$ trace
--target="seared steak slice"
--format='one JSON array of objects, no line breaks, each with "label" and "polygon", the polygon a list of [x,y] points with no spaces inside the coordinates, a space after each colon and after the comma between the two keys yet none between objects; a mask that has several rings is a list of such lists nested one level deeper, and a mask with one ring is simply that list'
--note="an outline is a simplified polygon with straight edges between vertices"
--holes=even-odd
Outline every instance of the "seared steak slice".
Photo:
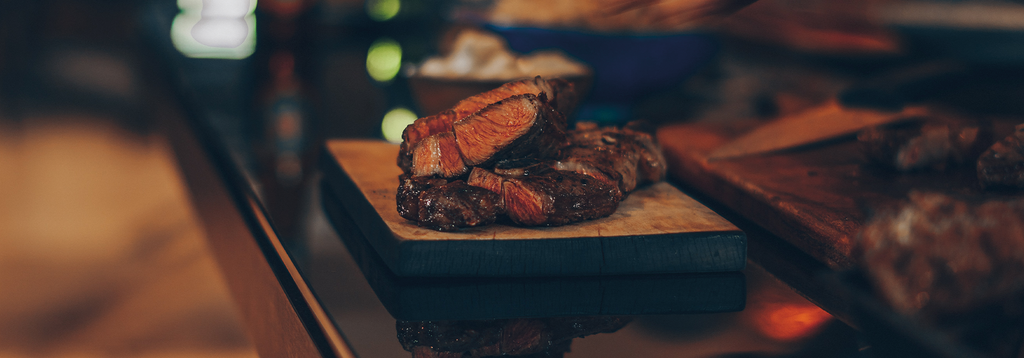
[{"label": "seared steak slice", "polygon": [[406,173],[410,172],[412,164],[412,153],[417,144],[426,138],[439,133],[451,132],[453,123],[459,119],[452,110],[447,110],[434,115],[417,119],[414,123],[406,127],[402,134],[403,142],[401,143],[399,155],[397,159],[398,166]]},{"label": "seared steak slice", "polygon": [[505,159],[540,158],[553,158],[566,143],[565,118],[533,93],[510,97],[488,106],[476,113],[453,123],[453,129],[458,147],[466,166],[486,166]]},{"label": "seared steak slice", "polygon": [[529,226],[543,225],[548,226],[555,226],[608,216],[614,212],[622,198],[622,194],[617,187],[605,183],[586,175],[568,171],[551,170],[545,173],[506,179],[502,184],[502,197],[507,215],[516,223]]},{"label": "seared steak slice", "polygon": [[417,225],[442,231],[453,231],[461,227],[471,227],[493,223],[502,211],[500,196],[486,189],[468,185],[464,181],[458,180],[444,185],[427,189],[420,195]]},{"label": "seared steak slice", "polygon": [[1017,126],[1014,134],[1003,139],[994,144],[979,157],[977,164],[977,173],[982,186],[989,188],[1009,188],[1024,189],[1024,123]]},{"label": "seared steak slice", "polygon": [[505,180],[505,177],[482,168],[475,167],[471,172],[466,182],[470,185],[486,189],[500,195],[502,184]]},{"label": "seared steak slice", "polygon": [[555,100],[561,95],[555,91],[572,91],[571,85],[567,81],[561,80],[557,83],[558,87],[552,86],[550,82],[538,76],[535,78],[509,82],[497,88],[465,99],[459,102],[451,109],[460,119],[475,113],[480,110],[492,104],[513,96],[525,94],[531,94],[540,98],[543,98],[545,102],[549,102],[553,105]]},{"label": "seared steak slice", "polygon": [[396,194],[397,208],[399,215],[406,219],[415,221],[419,220],[420,195],[425,191],[429,189],[447,184],[448,180],[434,177],[413,177],[408,174],[399,175],[399,186]]},{"label": "seared steak slice", "polygon": [[[589,175],[604,181],[615,181],[620,190],[627,194],[639,186],[663,180],[666,174],[666,165],[660,149],[650,134],[626,128],[598,128],[596,124],[589,122],[577,123],[577,129],[570,133],[572,146],[563,150],[562,154],[555,166],[559,169],[570,170]],[[604,178],[598,174],[604,174]]]},{"label": "seared steak slice", "polygon": [[428,137],[423,140],[413,149],[412,162],[410,172],[415,176],[430,176],[435,175],[447,178],[454,178],[466,173],[468,169],[464,163],[457,147],[456,139],[451,132],[443,132]]},{"label": "seared steak slice", "polygon": [[637,185],[637,165],[640,157],[629,151],[624,152],[613,147],[572,147],[563,151],[563,155],[554,166],[558,169],[570,170],[595,177],[595,179],[612,184],[624,193],[630,193]]},{"label": "seared steak slice", "polygon": [[557,79],[548,81],[538,76],[534,78],[506,83],[500,87],[465,99],[456,104],[453,108],[436,114],[418,119],[404,130],[402,135],[403,141],[398,159],[398,165],[406,172],[410,171],[412,151],[420,141],[435,134],[452,131],[452,124],[457,121],[473,114],[492,104],[513,96],[525,94],[533,94],[563,114],[569,114],[575,106],[577,101],[577,95],[571,83],[561,79]]}]

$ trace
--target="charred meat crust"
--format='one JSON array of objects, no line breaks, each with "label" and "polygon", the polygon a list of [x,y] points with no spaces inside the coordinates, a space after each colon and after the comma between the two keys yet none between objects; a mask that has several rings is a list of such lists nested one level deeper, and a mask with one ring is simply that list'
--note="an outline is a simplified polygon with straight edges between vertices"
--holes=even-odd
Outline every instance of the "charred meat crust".
[{"label": "charred meat crust", "polygon": [[621,129],[611,128],[599,128],[591,123],[582,123],[577,125],[577,130],[571,132],[570,140],[572,144],[569,148],[564,149],[559,160],[560,169],[574,170],[586,174],[591,174],[596,171],[604,174],[611,180],[617,181],[620,190],[624,193],[629,193],[637,187],[649,183],[662,181],[667,173],[666,162],[658,145],[650,134],[629,129],[634,123],[627,124],[626,128]]},{"label": "charred meat crust", "polygon": [[522,225],[537,226],[556,226],[608,216],[615,212],[623,196],[617,188],[597,180],[587,175],[566,171],[552,170],[542,174],[507,179],[502,185],[502,198],[506,206],[506,214],[515,222]]},{"label": "charred meat crust", "polygon": [[1003,188],[1024,189],[1024,123],[1016,127],[1015,133],[995,143],[979,157],[977,164],[977,172],[980,183],[986,188]]},{"label": "charred meat crust", "polygon": [[419,203],[417,225],[441,231],[453,231],[461,227],[469,227],[485,225],[493,223],[502,212],[501,199],[497,194],[485,189],[468,185],[464,181],[458,180],[423,191],[419,197]]},{"label": "charred meat crust", "polygon": [[481,168],[475,168],[466,183],[500,194],[506,215],[514,222],[521,225],[536,226],[555,226],[608,216],[614,212],[622,198],[622,194],[615,185],[600,181],[591,176],[575,172],[553,169],[549,163],[542,163],[525,169],[515,174],[505,175],[497,174]]},{"label": "charred meat crust", "polygon": [[449,182],[444,179],[433,177],[414,177],[408,174],[404,174],[399,177],[399,186],[396,193],[396,197],[398,213],[404,218],[410,220],[419,221],[420,195],[425,191],[432,188],[442,186]]}]

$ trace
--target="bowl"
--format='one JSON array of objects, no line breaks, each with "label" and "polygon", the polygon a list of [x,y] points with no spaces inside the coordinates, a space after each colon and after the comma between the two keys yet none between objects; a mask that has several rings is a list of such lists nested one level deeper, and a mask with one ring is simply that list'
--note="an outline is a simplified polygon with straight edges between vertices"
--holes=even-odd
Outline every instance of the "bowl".
[{"label": "bowl", "polygon": [[580,108],[580,118],[602,122],[618,122],[629,120],[629,112],[632,106],[649,95],[678,86],[686,79],[694,74],[715,57],[721,45],[714,34],[702,32],[693,32],[662,34],[606,34],[569,30],[522,27],[504,27],[491,25],[486,28],[504,37],[513,51],[525,53],[546,49],[558,49],[590,66],[593,71],[593,85],[588,99]]}]

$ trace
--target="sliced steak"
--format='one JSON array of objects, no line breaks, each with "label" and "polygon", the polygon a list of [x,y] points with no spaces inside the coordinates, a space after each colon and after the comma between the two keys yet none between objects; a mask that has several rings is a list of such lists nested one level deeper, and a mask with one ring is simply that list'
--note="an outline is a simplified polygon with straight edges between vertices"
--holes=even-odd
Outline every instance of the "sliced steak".
[{"label": "sliced steak", "polygon": [[423,140],[413,149],[412,162],[410,172],[415,176],[438,176],[446,178],[452,178],[460,176],[468,172],[468,167],[464,164],[454,136],[451,132],[443,132],[428,137]]},{"label": "sliced steak", "polygon": [[459,119],[456,115],[454,111],[447,110],[434,115],[417,119],[414,123],[406,127],[402,135],[403,141],[401,144],[397,164],[406,173],[410,172],[412,164],[412,151],[423,139],[439,133],[451,132],[453,123]]},{"label": "sliced steak", "polygon": [[563,79],[545,80],[538,76],[534,78],[506,83],[500,87],[465,99],[456,104],[453,108],[436,114],[418,119],[404,130],[402,136],[403,140],[398,158],[398,164],[406,173],[410,170],[413,150],[420,141],[435,134],[452,131],[453,123],[477,112],[492,104],[511,97],[524,94],[532,94],[563,114],[563,117],[571,112],[577,102],[577,95],[571,83]]},{"label": "sliced steak", "polygon": [[622,193],[617,187],[599,181],[590,176],[568,171],[551,170],[546,173],[506,179],[502,184],[502,197],[507,214],[516,224],[531,226],[555,226],[608,216],[614,212],[622,198]]},{"label": "sliced steak", "polygon": [[603,181],[615,181],[620,190],[627,194],[639,186],[663,180],[666,174],[665,160],[658,145],[650,134],[626,128],[598,128],[594,123],[582,122],[577,124],[577,130],[570,132],[571,146],[563,150],[555,168],[566,170],[570,170],[589,175]]},{"label": "sliced steak", "polygon": [[540,158],[553,158],[567,142],[565,131],[565,118],[540,98],[532,94],[526,94],[510,97],[490,105],[476,113],[454,123],[453,128],[458,149],[466,166],[488,166],[505,159]]},{"label": "sliced steak", "polygon": [[1015,133],[995,143],[978,158],[977,165],[978,179],[985,188],[1005,188],[1024,189],[1024,123],[1016,127]]}]

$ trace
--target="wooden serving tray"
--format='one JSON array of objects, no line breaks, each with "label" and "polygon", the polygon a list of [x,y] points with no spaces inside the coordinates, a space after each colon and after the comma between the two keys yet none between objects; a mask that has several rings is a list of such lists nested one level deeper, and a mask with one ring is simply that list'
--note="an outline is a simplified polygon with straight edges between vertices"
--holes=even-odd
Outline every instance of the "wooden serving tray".
[{"label": "wooden serving tray", "polygon": [[700,273],[564,277],[402,277],[394,275],[365,238],[329,185],[324,185],[322,196],[324,209],[330,221],[382,304],[393,317],[399,320],[423,321],[434,320],[483,320],[529,317],[707,313],[741,311],[746,303],[745,275],[741,272]]},{"label": "wooden serving tray", "polygon": [[[926,171],[910,173],[897,173],[868,163],[853,135],[772,154],[711,161],[707,157],[715,149],[765,122],[750,120],[731,123],[686,123],[660,127],[657,136],[667,158],[671,177],[705,194],[782,238],[834,270],[851,269],[857,262],[851,254],[860,227],[868,220],[871,210],[899,205],[911,190],[935,191],[976,198],[1006,194],[988,193],[979,188],[973,167],[959,168],[942,172]],[[1013,122],[993,121],[995,138],[1004,138],[1012,129]]]},{"label": "wooden serving tray", "polygon": [[746,262],[746,237],[737,227],[669,184],[660,183],[635,191],[621,203],[617,211],[609,217],[558,227],[522,227],[497,224],[451,232],[441,232],[420,227],[398,215],[395,200],[400,170],[395,163],[399,146],[380,141],[368,140],[329,140],[322,165],[326,180],[367,239],[393,273],[399,276],[485,276],[498,277],[595,275],[740,271]]}]

